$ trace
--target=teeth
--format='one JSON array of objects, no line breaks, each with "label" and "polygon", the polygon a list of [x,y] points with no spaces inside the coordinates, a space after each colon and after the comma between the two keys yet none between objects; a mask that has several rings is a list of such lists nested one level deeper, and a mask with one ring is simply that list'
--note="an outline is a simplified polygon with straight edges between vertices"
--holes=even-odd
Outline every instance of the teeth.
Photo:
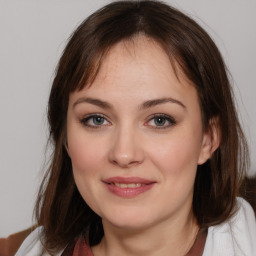
[{"label": "teeth", "polygon": [[133,183],[131,184],[127,184],[128,186],[128,188],[134,188],[139,187],[142,185],[139,183],[135,184]]},{"label": "teeth", "polygon": [[113,184],[117,187],[124,188],[135,188],[143,186],[141,185],[143,184],[138,183],[134,184],[136,183],[125,184],[121,183],[115,183]]}]

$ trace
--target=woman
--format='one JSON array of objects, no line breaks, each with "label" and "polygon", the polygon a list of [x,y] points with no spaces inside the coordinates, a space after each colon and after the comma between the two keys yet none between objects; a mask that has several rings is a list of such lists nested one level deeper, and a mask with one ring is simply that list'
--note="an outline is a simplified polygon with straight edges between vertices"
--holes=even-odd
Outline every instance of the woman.
[{"label": "woman", "polygon": [[51,164],[41,186],[37,201],[36,214],[38,227],[23,244],[17,255],[175,255],[254,255],[256,251],[255,244],[256,230],[255,217],[249,205],[242,198],[237,198],[239,186],[247,167],[247,145],[237,117],[226,69],[218,49],[205,31],[195,22],[177,10],[158,1],[120,1],[107,5],[86,19],[73,34],[60,60],[49,99],[48,114],[50,134],[54,148]]}]

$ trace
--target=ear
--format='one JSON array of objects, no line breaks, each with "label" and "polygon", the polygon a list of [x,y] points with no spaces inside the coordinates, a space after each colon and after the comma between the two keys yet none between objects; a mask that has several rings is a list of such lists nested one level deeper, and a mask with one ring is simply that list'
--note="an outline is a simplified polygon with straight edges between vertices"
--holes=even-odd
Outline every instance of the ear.
[{"label": "ear", "polygon": [[64,143],[63,143],[67,153],[69,156],[69,151],[67,138],[66,136]]},{"label": "ear", "polygon": [[198,161],[198,165],[200,165],[204,164],[207,160],[211,158],[211,156],[218,147],[219,147],[221,139],[220,129],[219,125],[219,121],[218,117],[214,117],[209,121],[209,125],[207,129],[204,131],[201,149]]}]

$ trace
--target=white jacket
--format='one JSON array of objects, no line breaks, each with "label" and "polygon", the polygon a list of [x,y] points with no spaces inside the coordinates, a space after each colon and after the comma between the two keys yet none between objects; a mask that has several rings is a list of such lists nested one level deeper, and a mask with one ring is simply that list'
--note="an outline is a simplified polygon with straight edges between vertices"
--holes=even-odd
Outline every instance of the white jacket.
[{"label": "white jacket", "polygon": [[[238,205],[239,209],[237,213],[228,221],[219,225],[210,227],[208,229],[208,233],[204,250],[203,256],[256,256],[256,222],[255,215],[250,205],[242,198],[238,198]],[[41,256],[42,246],[41,248],[40,238],[43,231],[43,227],[39,227],[30,234],[25,240],[18,251],[15,256]],[[59,253],[54,256],[60,256],[62,252]],[[49,254],[45,254],[42,256],[50,256]]]}]

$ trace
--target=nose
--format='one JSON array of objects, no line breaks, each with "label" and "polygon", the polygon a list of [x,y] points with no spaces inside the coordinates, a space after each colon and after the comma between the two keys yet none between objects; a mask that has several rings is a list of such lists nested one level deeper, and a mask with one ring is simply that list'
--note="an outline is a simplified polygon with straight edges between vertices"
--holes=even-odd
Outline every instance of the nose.
[{"label": "nose", "polygon": [[124,127],[115,132],[109,154],[109,158],[110,162],[123,168],[129,168],[140,164],[144,161],[145,157],[145,152],[144,154],[143,146],[140,140],[140,136],[138,134],[138,130],[136,133],[136,130],[131,128],[125,127]]}]

